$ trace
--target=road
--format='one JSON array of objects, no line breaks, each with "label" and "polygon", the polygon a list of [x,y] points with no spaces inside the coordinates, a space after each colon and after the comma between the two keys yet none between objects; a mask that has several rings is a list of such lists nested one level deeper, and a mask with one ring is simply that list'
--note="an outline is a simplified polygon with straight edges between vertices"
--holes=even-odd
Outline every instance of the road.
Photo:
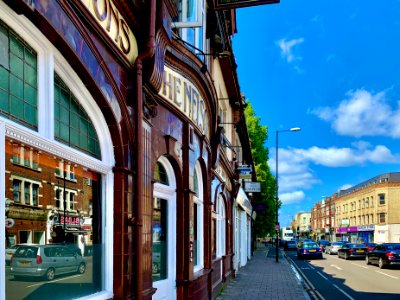
[{"label": "road", "polygon": [[295,251],[286,251],[288,257],[295,265],[300,274],[304,276],[312,289],[317,299],[335,300],[342,299],[354,300],[365,299],[400,299],[400,268],[380,269],[376,266],[366,265],[365,260],[345,260],[334,255],[324,254],[324,259],[298,260]]}]

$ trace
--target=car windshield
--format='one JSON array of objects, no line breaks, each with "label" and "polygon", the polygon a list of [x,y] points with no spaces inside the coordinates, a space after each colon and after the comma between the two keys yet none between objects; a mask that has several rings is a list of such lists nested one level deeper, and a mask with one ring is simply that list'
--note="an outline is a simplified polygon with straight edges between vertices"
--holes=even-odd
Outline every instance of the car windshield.
[{"label": "car windshield", "polygon": [[343,244],[342,242],[335,242],[331,244],[334,246],[339,246]]},{"label": "car windshield", "polygon": [[303,246],[303,248],[316,248],[319,246],[315,243],[304,243]]}]

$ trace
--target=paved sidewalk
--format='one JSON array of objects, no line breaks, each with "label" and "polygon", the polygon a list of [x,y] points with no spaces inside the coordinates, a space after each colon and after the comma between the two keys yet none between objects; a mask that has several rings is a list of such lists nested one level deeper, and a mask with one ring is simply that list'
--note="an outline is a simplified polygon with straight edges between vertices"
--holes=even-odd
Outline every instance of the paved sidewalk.
[{"label": "paved sidewalk", "polygon": [[270,245],[265,246],[261,243],[246,266],[242,267],[239,271],[236,278],[232,279],[224,288],[222,292],[216,299],[219,300],[232,300],[236,299],[241,300],[271,299],[288,300],[310,299],[304,287],[302,279],[295,269],[282,254],[280,250],[279,263],[276,262],[275,252],[275,248]]}]

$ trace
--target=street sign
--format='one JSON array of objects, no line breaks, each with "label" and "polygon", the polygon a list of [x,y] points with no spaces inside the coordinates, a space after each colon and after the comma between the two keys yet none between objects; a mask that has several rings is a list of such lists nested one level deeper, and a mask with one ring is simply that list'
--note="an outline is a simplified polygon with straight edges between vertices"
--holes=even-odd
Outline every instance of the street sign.
[{"label": "street sign", "polygon": [[245,192],[261,192],[261,186],[260,182],[245,182],[245,189],[244,187]]},{"label": "street sign", "polygon": [[14,219],[10,218],[6,218],[5,223],[5,228],[6,228],[8,229],[13,227],[15,223]]},{"label": "street sign", "polygon": [[279,230],[280,229],[280,225],[278,224],[276,225],[275,226],[275,230]]}]

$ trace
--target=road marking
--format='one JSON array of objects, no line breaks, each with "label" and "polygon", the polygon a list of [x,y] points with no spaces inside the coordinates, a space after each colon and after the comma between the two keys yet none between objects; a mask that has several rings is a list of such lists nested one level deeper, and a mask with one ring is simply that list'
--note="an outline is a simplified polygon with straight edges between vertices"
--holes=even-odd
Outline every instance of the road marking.
[{"label": "road marking", "polygon": [[366,269],[368,269],[368,267],[366,266],[361,265],[354,263],[350,263],[353,265]]},{"label": "road marking", "polygon": [[384,273],[385,272],[376,271],[376,272],[389,277],[394,279],[398,279],[400,278]]},{"label": "road marking", "polygon": [[341,270],[343,269],[338,266],[333,264],[331,264],[331,267],[333,267],[339,270]]},{"label": "road marking", "polygon": [[328,280],[328,278],[323,275],[323,274],[318,271],[317,272],[320,276],[326,280]]},{"label": "road marking", "polygon": [[50,283],[52,283],[65,280],[73,278],[83,276],[81,275],[73,275],[75,276],[64,277],[66,278],[61,278],[59,279],[46,282],[43,282],[27,286],[27,288],[38,286]]},{"label": "road marking", "polygon": [[336,285],[334,284],[332,285],[336,288],[346,296],[350,299],[352,300],[356,300],[353,298],[343,290]]}]

